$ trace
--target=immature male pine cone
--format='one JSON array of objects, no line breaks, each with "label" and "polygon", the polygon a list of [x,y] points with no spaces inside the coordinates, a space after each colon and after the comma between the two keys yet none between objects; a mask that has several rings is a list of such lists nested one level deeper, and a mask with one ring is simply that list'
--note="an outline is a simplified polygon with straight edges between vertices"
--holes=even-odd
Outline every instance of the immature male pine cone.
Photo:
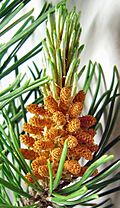
[{"label": "immature male pine cone", "polygon": [[[37,105],[32,104],[27,107],[28,111],[35,115],[29,119],[29,123],[24,124],[24,130],[29,134],[20,136],[22,142],[27,145],[30,149],[20,149],[26,159],[32,160],[31,167],[32,171],[37,179],[41,178],[46,181],[46,177],[49,177],[47,165],[48,158],[51,162],[53,174],[53,177],[55,177],[59,163],[64,143],[67,138],[68,142],[68,151],[66,159],[62,178],[66,177],[70,174],[75,176],[80,175],[84,172],[79,164],[79,159],[83,157],[87,160],[91,160],[93,156],[93,152],[95,152],[98,146],[94,144],[94,140],[95,130],[91,128],[97,120],[93,117],[88,115],[84,116],[80,115],[83,108],[83,104],[85,95],[81,90],[73,99],[71,96],[71,91],[70,87],[63,87],[60,91],[60,99],[56,100],[50,95],[44,99],[44,106],[40,107]],[[30,181],[34,182],[30,177],[29,172],[26,177]]]}]

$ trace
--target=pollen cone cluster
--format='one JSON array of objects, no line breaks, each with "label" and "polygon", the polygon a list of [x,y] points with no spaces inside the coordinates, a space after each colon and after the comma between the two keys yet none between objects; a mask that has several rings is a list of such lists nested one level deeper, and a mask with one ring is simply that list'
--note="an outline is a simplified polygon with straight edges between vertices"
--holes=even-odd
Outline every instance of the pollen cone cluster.
[{"label": "pollen cone cluster", "polygon": [[[50,160],[52,167],[53,177],[55,177],[58,167],[63,147],[65,140],[69,141],[68,142],[68,150],[66,160],[64,164],[64,168],[62,178],[66,178],[69,176],[73,177],[78,176],[82,176],[87,168],[88,167],[81,167],[79,163],[79,159],[83,158],[87,160],[92,160],[93,152],[97,151],[98,147],[94,142],[95,131],[92,127],[95,125],[96,119],[89,115],[81,116],[85,95],[83,91],[79,91],[77,95],[73,99],[71,96],[71,87],[63,87],[60,91],[60,95],[59,100],[56,101],[53,97],[52,94],[44,98],[44,106],[40,106],[36,104],[30,104],[27,108],[28,111],[34,115],[30,118],[29,122],[24,124],[23,129],[26,133],[26,134],[20,136],[21,142],[25,144],[29,149],[20,149],[25,159],[31,160],[31,166],[32,172],[38,181],[39,180],[46,181],[49,177],[48,169],[47,164],[48,159]],[[25,177],[30,182],[35,183],[29,172]]]}]

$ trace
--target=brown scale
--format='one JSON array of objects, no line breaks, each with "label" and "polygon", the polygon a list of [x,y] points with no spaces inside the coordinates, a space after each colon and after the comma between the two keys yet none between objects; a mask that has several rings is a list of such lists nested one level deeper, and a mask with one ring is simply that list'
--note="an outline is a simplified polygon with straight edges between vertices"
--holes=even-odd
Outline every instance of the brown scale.
[{"label": "brown scale", "polygon": [[47,128],[50,128],[53,124],[52,120],[48,118],[46,119],[42,119],[39,117],[33,116],[35,117],[30,118],[29,123],[33,125],[42,128],[40,129],[44,129],[45,125]]},{"label": "brown scale", "polygon": [[83,107],[83,106],[82,102],[76,102],[72,104],[71,103],[69,110],[69,116],[72,118],[78,117],[82,111]]},{"label": "brown scale", "polygon": [[44,117],[48,116],[51,116],[51,113],[47,110],[42,107],[41,107],[37,104],[31,104],[27,106],[27,109],[30,113],[42,116],[46,116]]},{"label": "brown scale", "polygon": [[74,104],[76,102],[82,102],[83,103],[85,99],[85,92],[82,90],[80,90],[76,95],[73,100]]},{"label": "brown scale", "polygon": [[87,144],[87,146],[90,150],[92,152],[97,152],[99,148],[100,147],[96,144]]},{"label": "brown scale", "polygon": [[78,145],[74,148],[72,150],[68,151],[68,157],[70,157],[74,158],[78,160],[82,157],[86,159],[87,160],[92,160],[93,156],[92,157],[92,153],[89,149],[85,144],[82,144]]},{"label": "brown scale", "polygon": [[65,125],[66,123],[66,119],[63,113],[59,111],[57,111],[53,113],[52,118],[52,119],[56,124],[62,126],[60,125]]},{"label": "brown scale", "polygon": [[80,123],[79,119],[75,118],[71,120],[70,120],[66,127],[66,130],[72,133],[73,132],[78,131],[80,128]]},{"label": "brown scale", "polygon": [[33,150],[39,153],[40,152],[42,151],[40,150],[50,150],[54,148],[54,143],[50,140],[39,140],[35,141],[35,142],[33,146]]},{"label": "brown scale", "polygon": [[31,166],[33,171],[37,171],[39,166],[42,165],[46,165],[47,163],[47,158],[45,156],[41,156],[39,157],[38,157],[34,160],[32,161]]},{"label": "brown scale", "polygon": [[51,96],[47,96],[49,97],[44,98],[44,104],[49,112],[51,113],[55,113],[53,112],[60,110],[58,108],[58,104],[55,99]]},{"label": "brown scale", "polygon": [[94,125],[95,125],[96,121],[96,118],[90,115],[86,115],[86,116],[79,117],[81,123],[81,127],[89,128],[90,127]]},{"label": "brown scale", "polygon": [[59,136],[61,136],[65,134],[65,131],[61,129],[57,129],[56,127],[52,127],[46,132],[45,137],[45,139],[48,139],[54,141],[55,138]]},{"label": "brown scale", "polygon": [[92,135],[93,137],[97,134],[96,133],[95,129],[90,128],[89,130],[88,128],[88,133]]},{"label": "brown scale", "polygon": [[87,160],[92,160],[93,156],[92,153],[85,144],[82,144],[79,146],[80,156],[85,158]]},{"label": "brown scale", "polygon": [[33,173],[35,177],[37,180],[42,179],[44,178],[38,173],[38,170],[34,170]]},{"label": "brown scale", "polygon": [[84,127],[84,129],[82,126],[82,129],[83,131],[88,133],[92,136],[94,137],[96,134],[96,133],[95,129],[91,128],[89,128],[89,129]]},{"label": "brown scale", "polygon": [[62,150],[60,147],[56,147],[58,148],[55,148],[51,151],[50,156],[52,157],[50,157],[53,162],[54,160],[58,162],[59,161],[61,156]]},{"label": "brown scale", "polygon": [[79,128],[78,130],[71,133],[72,135],[76,137],[80,134],[82,130],[80,126],[80,130]]},{"label": "brown scale", "polygon": [[[35,182],[33,178],[32,177],[31,173],[28,172],[24,177],[29,181],[27,182],[33,183],[34,185]],[[38,172],[39,171],[35,171],[32,173],[37,180],[42,179],[42,178]],[[24,184],[29,185],[27,183]]]},{"label": "brown scale", "polygon": [[[27,173],[24,177],[29,181],[27,182],[34,183],[34,179],[32,177],[31,173]],[[26,183],[25,183],[26,185],[28,184]]]},{"label": "brown scale", "polygon": [[78,177],[81,176],[82,177],[88,168],[87,166],[83,166],[82,168],[81,166],[81,171],[78,175]]},{"label": "brown scale", "polygon": [[38,170],[38,174],[39,173],[41,177],[48,177],[49,175],[48,169],[47,165],[41,165],[43,166],[39,166]]},{"label": "brown scale", "polygon": [[97,169],[93,172],[92,176],[96,177],[94,176],[98,175],[99,171],[98,173],[98,169]]},{"label": "brown scale", "polygon": [[22,143],[29,147],[32,147],[34,143],[35,140],[33,140],[35,139],[26,134],[22,135],[20,135],[20,139]]},{"label": "brown scale", "polygon": [[39,153],[38,151],[39,157],[43,156],[47,158],[49,158],[50,150],[41,150]]},{"label": "brown scale", "polygon": [[67,139],[68,141],[68,148],[73,149],[71,148],[75,148],[78,144],[78,142],[75,136],[69,135],[65,137],[61,137],[59,140],[60,144],[64,145],[65,140]]},{"label": "brown scale", "polygon": [[68,87],[64,87],[61,89],[60,96],[60,102],[59,106],[62,112],[64,113],[68,111],[71,101],[71,89]]},{"label": "brown scale", "polygon": [[[77,176],[78,178],[79,176],[82,177],[88,168],[87,166],[83,166],[82,168],[81,166],[81,171]],[[92,174],[92,176],[96,176],[98,174],[98,170],[96,169]]]},{"label": "brown scale", "polygon": [[88,133],[84,131],[82,131],[76,136],[79,143],[82,143],[93,144],[94,140],[93,141],[93,136]]},{"label": "brown scale", "polygon": [[30,160],[34,160],[38,155],[35,151],[27,149],[21,148],[20,147],[20,151],[24,157],[26,159]]},{"label": "brown scale", "polygon": [[42,133],[43,128],[35,127],[37,126],[32,126],[32,125],[28,123],[24,123],[23,128],[24,131],[28,133],[37,135],[41,135]]},{"label": "brown scale", "polygon": [[75,175],[79,174],[81,170],[81,167],[77,160],[68,160],[66,161],[65,161],[64,165],[64,169],[68,171],[72,174]]}]

